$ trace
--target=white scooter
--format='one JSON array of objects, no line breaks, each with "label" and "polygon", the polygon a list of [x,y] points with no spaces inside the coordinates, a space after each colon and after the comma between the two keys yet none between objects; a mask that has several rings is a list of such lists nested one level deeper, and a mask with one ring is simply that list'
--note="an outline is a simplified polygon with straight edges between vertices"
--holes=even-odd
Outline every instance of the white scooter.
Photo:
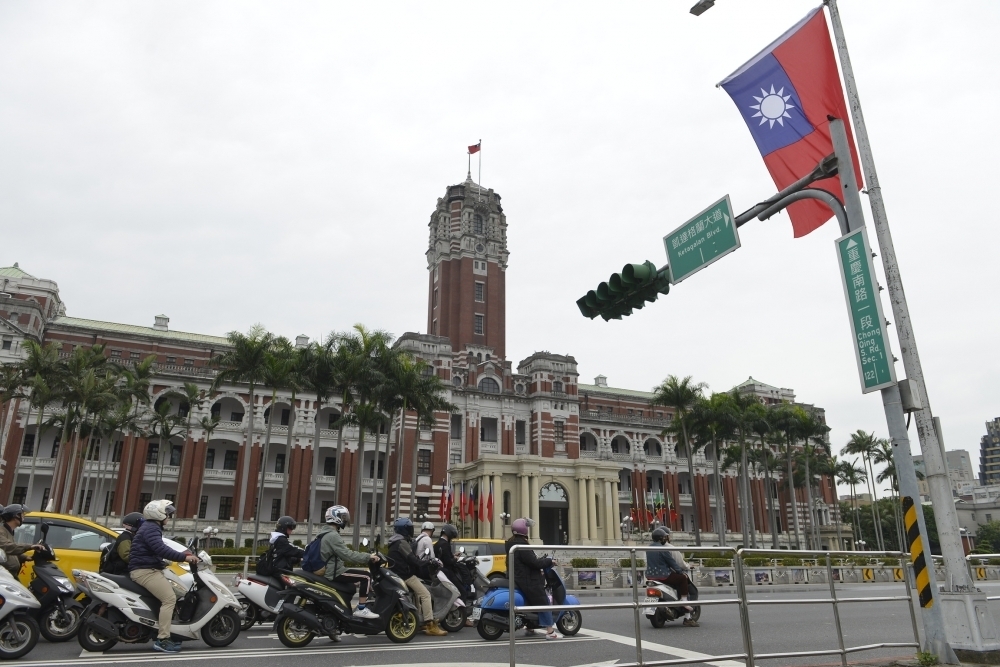
[{"label": "white scooter", "polygon": [[[106,652],[119,642],[140,643],[155,639],[158,627],[159,600],[125,575],[100,574],[86,571],[72,570],[77,583],[93,600],[85,613],[78,636],[78,641],[83,649],[93,652]],[[240,630],[240,605],[237,599],[219,579],[207,569],[199,569],[197,563],[191,563],[190,570],[191,583],[187,582],[188,576],[179,576],[168,568],[162,571],[179,597],[171,626],[172,640],[201,639],[210,646],[221,647],[229,645],[238,637]],[[199,559],[209,560],[206,552],[200,552]]]},{"label": "white scooter", "polygon": [[[661,603],[662,606],[648,607],[644,608],[644,615],[648,618],[654,628],[663,628],[666,622],[682,619],[686,614],[685,606],[692,606],[693,610],[691,616],[694,621],[698,621],[700,617],[701,607],[690,603],[698,599],[698,590],[688,576],[689,601],[681,601],[677,591],[671,586],[663,582],[655,580],[646,580],[644,584],[646,591],[645,603]],[[662,603],[678,602],[678,606],[667,606]]]},{"label": "white scooter", "polygon": [[241,597],[242,611],[242,630],[248,630],[257,623],[271,621],[277,618],[283,599],[278,594],[286,588],[280,577],[270,577],[256,574],[251,572],[246,575],[236,574],[233,580],[233,585]]},{"label": "white scooter", "polygon": [[[33,594],[5,569],[0,565],[0,660],[18,659],[31,651],[38,642],[40,629],[33,615],[39,610],[40,604]],[[7,561],[6,553],[0,548],[0,564]]]}]

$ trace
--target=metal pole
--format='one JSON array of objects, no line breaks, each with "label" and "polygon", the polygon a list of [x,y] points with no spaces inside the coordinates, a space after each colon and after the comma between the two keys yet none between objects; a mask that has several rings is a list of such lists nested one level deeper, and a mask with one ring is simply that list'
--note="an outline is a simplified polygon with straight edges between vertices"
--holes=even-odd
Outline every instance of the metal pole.
[{"label": "metal pole", "polygon": [[515,596],[514,573],[514,554],[519,545],[514,544],[511,548],[507,558],[508,572],[508,623],[509,645],[509,667],[516,667],[515,652]]},{"label": "metal pole", "polygon": [[839,604],[832,576],[831,558],[829,552],[826,555],[826,569],[831,596],[839,649],[840,650],[842,667],[847,667],[847,659],[839,610]]},{"label": "metal pole", "polygon": [[826,0],[829,11],[847,94],[847,101],[854,123],[857,138],[859,155],[866,182],[875,230],[881,252],[892,311],[895,318],[900,352],[907,378],[917,384],[922,406],[915,414],[918,435],[924,460],[925,473],[934,509],[947,578],[960,591],[973,590],[973,585],[964,566],[964,552],[959,531],[959,524],[945,462],[933,424],[933,418],[908,308],[867,131],[836,0]]},{"label": "metal pole", "polygon": [[[893,446],[893,459],[896,469],[901,495],[919,500],[919,490],[913,465],[903,409],[898,386],[893,385],[881,391],[888,430]],[[848,228],[845,233],[864,227],[860,197],[857,192],[853,163],[851,159],[845,126],[843,120],[835,119],[830,122],[831,135],[838,158],[838,171],[848,215]],[[928,643],[934,653],[945,662],[957,664],[958,660],[947,641],[940,604],[931,604],[930,608],[924,608],[921,615],[923,620]],[[917,511],[918,524],[924,545],[925,553],[929,554],[930,545],[922,511]],[[928,562],[927,571],[935,603],[939,602],[935,583],[933,564]]]},{"label": "metal pole", "polygon": [[909,598],[908,607],[915,642],[919,644],[920,640],[916,614],[914,608],[915,598],[913,594],[914,586],[911,586],[911,577],[913,574],[912,565],[901,560],[900,563],[904,570],[904,585]]},{"label": "metal pole", "polygon": [[737,593],[740,601],[739,606],[742,637],[746,656],[745,663],[745,667],[754,667],[754,658],[753,643],[751,631],[747,601],[747,595],[744,577],[744,572],[741,552],[738,551],[733,554],[734,572],[736,580]]},{"label": "metal pole", "polygon": [[643,665],[643,661],[641,637],[640,610],[639,606],[636,558],[636,548],[630,548],[631,564],[631,570],[633,593],[634,629],[636,645],[637,664]]}]

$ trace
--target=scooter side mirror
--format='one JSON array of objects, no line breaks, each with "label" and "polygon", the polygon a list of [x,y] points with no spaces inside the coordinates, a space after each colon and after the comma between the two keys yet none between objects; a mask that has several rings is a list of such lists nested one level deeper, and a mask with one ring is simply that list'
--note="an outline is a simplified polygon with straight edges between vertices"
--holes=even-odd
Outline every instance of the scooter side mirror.
[{"label": "scooter side mirror", "polygon": [[464,546],[460,546],[459,549],[459,553],[465,554],[466,551]]},{"label": "scooter side mirror", "polygon": [[367,548],[369,546],[369,542],[368,538],[363,538],[361,542],[362,546]]},{"label": "scooter side mirror", "polygon": [[5,563],[7,559],[7,557],[6,552],[2,549],[0,549],[0,561],[4,562]]},{"label": "scooter side mirror", "polygon": [[431,553],[431,549],[429,547],[425,547],[424,554],[426,556],[430,554]]},{"label": "scooter side mirror", "polygon": [[41,525],[41,530],[43,537],[47,536],[51,524],[48,522],[42,522]]},{"label": "scooter side mirror", "polygon": [[375,541],[375,546],[377,550],[380,547],[382,539],[380,534],[376,536]]}]

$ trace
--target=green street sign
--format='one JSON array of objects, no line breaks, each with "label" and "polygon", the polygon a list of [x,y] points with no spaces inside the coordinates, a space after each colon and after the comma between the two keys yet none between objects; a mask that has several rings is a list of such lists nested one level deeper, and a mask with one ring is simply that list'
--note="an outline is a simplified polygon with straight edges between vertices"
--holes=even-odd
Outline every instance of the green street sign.
[{"label": "green street sign", "polygon": [[852,336],[863,393],[873,392],[896,383],[892,356],[889,346],[886,322],[883,316],[866,230],[862,227],[836,240],[839,264],[849,311]]},{"label": "green street sign", "polygon": [[726,196],[663,238],[668,260],[670,282],[676,284],[729,253],[740,247],[740,243],[728,194]]}]

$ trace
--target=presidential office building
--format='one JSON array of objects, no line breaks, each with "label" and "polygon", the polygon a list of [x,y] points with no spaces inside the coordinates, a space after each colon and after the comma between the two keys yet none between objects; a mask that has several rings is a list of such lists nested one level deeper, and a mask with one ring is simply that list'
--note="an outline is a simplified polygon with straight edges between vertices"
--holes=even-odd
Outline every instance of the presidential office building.
[{"label": "presidential office building", "polygon": [[[339,501],[364,525],[372,522],[377,493],[382,521],[392,521],[398,491],[400,515],[457,523],[465,536],[501,538],[509,536],[510,517],[535,517],[532,537],[549,544],[612,544],[630,538],[632,508],[664,497],[675,512],[666,518],[684,541],[693,526],[695,503],[706,543],[718,540],[720,512],[731,544],[741,540],[738,482],[735,469],[715,471],[712,448],[694,453],[694,477],[689,476],[687,454],[672,435],[662,435],[674,417],[671,409],[651,406],[652,392],[612,387],[604,375],[589,384],[580,382],[575,357],[540,351],[515,363],[507,357],[505,279],[508,265],[507,222],[499,194],[468,179],[445,189],[429,219],[426,333],[404,333],[394,344],[426,362],[443,381],[455,413],[436,413],[433,423],[421,423],[413,413],[399,417],[377,444],[369,437],[359,455],[357,430],[345,427],[344,488],[338,490],[334,454],[338,433],[333,428],[342,408],[337,398],[318,407],[314,396],[299,393],[292,407],[290,393],[281,389],[272,407],[269,387],[256,391],[252,442],[248,442],[249,396],[245,386],[225,386],[191,414],[194,425],[213,413],[222,420],[211,435],[196,427],[166,443],[118,434],[98,446],[82,480],[72,482],[73,511],[110,521],[150,500],[158,468],[160,493],[175,500],[186,527],[193,518],[220,528],[220,536],[232,536],[238,511],[248,520],[254,515],[264,436],[273,415],[268,459],[264,464],[263,522],[285,514],[306,520],[314,446],[321,448],[317,481],[319,509]],[[69,317],[54,282],[35,278],[16,266],[0,269],[0,362],[22,359],[25,339],[56,342],[67,356],[75,346],[105,345],[108,357],[127,366],[153,353],[157,359],[151,402],[171,400],[175,409],[184,409],[170,393],[190,381],[207,391],[215,374],[208,361],[228,347],[224,337],[173,331],[163,315],[150,328]],[[3,471],[0,499],[40,508],[48,503],[60,435],[53,429],[34,430],[37,418],[25,401],[11,401],[0,420]],[[832,480],[823,477],[813,499],[823,547],[837,548],[837,498]],[[809,520],[804,488],[793,502],[782,489],[774,499],[780,540],[787,545],[795,511],[804,532]],[[770,541],[763,473],[752,472],[753,526],[763,544]],[[750,379],[736,387],[768,403],[795,402],[794,392]],[[485,506],[492,490],[493,512],[460,517],[459,505]],[[362,456],[362,507],[354,508],[357,459]],[[454,512],[442,517],[441,497],[450,480]],[[248,493],[239,497],[244,466],[249,466]],[[319,443],[314,442],[316,419],[321,425]],[[849,548],[849,530],[843,531],[844,548]],[[805,405],[822,418],[823,409]]]}]

